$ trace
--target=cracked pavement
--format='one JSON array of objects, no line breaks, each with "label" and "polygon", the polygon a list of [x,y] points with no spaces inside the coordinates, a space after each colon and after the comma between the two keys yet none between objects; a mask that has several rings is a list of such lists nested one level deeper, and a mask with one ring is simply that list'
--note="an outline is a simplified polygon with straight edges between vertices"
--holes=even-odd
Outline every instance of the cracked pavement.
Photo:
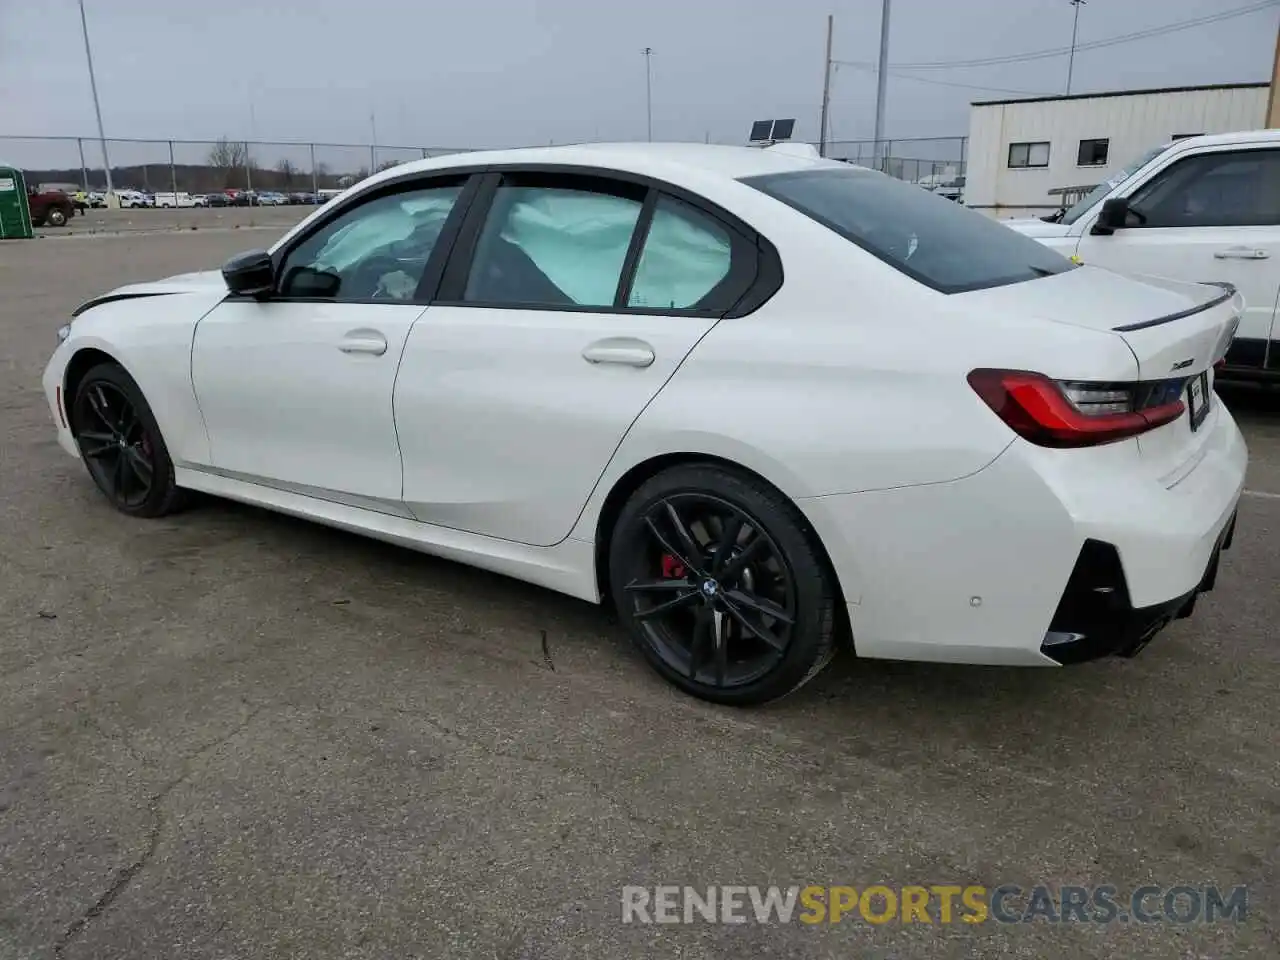
[{"label": "cracked pavement", "polygon": [[[465,958],[802,957],[950,958],[1273,957],[1279,955],[1280,740],[1275,732],[1280,685],[1280,497],[1248,497],[1216,591],[1136,658],[1049,672],[839,661],[796,696],[762,711],[728,711],[685,699],[651,674],[602,610],[519,583],[243,506],[208,500],[180,516],[145,523],[114,514],[55,442],[38,380],[58,327],[79,301],[121,283],[215,265],[237,250],[269,244],[276,232],[232,227],[216,231],[57,237],[0,247],[0,958]],[[875,926],[623,925],[619,903],[623,884],[920,883],[1249,884],[1249,918],[1241,925]],[[1280,398],[1246,390],[1228,395],[1250,438],[1252,489],[1280,494]]]}]

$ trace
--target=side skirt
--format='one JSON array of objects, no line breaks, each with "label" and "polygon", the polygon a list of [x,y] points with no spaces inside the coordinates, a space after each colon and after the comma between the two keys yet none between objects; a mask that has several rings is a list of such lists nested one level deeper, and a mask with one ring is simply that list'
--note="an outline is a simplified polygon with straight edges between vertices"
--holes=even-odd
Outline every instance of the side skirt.
[{"label": "side skirt", "polygon": [[592,543],[569,538],[552,547],[536,547],[427,524],[386,513],[300,494],[211,473],[188,465],[175,467],[175,482],[181,487],[290,515],[521,580],[594,603],[600,603],[594,569],[595,551]]}]

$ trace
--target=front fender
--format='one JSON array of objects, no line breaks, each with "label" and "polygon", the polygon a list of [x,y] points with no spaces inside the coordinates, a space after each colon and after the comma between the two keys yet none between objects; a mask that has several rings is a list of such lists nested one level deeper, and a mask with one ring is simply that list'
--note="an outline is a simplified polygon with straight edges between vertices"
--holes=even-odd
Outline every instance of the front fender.
[{"label": "front fender", "polygon": [[[222,301],[226,291],[198,291],[106,300],[80,314],[71,324],[70,333],[51,358],[45,380],[46,392],[60,386],[66,391],[68,370],[77,355],[88,349],[101,352],[120,364],[139,386],[156,419],[173,460],[178,463],[209,463],[209,442],[191,380],[191,351],[196,323]],[[66,407],[71,407],[71,397],[66,397]]]}]

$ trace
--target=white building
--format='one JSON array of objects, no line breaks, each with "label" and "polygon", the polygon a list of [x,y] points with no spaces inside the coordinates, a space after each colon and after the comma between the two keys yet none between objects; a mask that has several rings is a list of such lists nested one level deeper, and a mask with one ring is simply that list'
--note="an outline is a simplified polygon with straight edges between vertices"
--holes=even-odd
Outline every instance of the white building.
[{"label": "white building", "polygon": [[1127,91],[1026,99],[976,102],[972,104],[964,203],[998,218],[1044,215],[1074,201],[1078,194],[1118,174],[1124,166],[1150,149],[1184,136],[1265,128],[1270,84],[1258,83]]}]

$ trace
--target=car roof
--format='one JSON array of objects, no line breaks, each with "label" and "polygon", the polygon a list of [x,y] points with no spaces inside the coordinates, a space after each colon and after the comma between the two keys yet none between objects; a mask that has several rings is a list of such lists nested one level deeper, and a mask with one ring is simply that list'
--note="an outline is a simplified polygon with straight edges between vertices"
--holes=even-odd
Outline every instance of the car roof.
[{"label": "car roof", "polygon": [[1280,129],[1263,129],[1252,131],[1239,131],[1227,133],[1201,135],[1183,138],[1170,142],[1167,146],[1176,145],[1181,148],[1189,146],[1193,147],[1227,145],[1238,143],[1251,143],[1280,141]]},{"label": "car roof", "polygon": [[384,171],[370,180],[397,178],[409,174],[464,167],[516,164],[558,164],[606,169],[678,179],[682,175],[710,175],[733,179],[775,173],[783,173],[819,167],[854,169],[848,164],[774,149],[691,143],[590,143],[573,145],[457,153],[401,164]]}]

